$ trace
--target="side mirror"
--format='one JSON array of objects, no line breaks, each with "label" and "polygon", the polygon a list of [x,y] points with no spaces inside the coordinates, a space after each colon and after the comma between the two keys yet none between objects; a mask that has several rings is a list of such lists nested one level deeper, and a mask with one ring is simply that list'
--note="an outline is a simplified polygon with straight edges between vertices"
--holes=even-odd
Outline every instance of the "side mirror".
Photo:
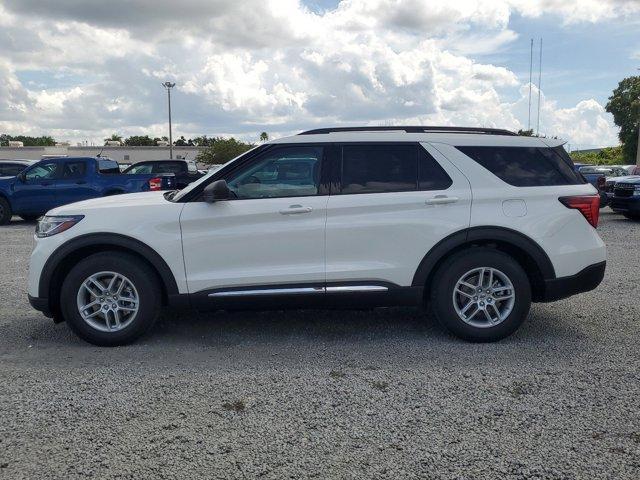
[{"label": "side mirror", "polygon": [[229,199],[231,195],[229,188],[225,180],[221,179],[223,180],[218,180],[206,186],[203,192],[203,200],[208,203],[212,203],[216,201]]},{"label": "side mirror", "polygon": [[20,182],[25,183],[26,179],[26,174],[23,172],[22,172],[17,175],[17,178]]}]

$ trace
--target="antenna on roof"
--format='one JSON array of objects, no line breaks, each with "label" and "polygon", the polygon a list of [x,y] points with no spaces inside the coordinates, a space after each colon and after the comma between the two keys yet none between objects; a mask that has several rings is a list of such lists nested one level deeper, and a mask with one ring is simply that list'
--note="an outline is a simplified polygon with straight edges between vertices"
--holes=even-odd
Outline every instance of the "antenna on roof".
[{"label": "antenna on roof", "polygon": [[540,120],[541,95],[541,88],[542,66],[542,38],[540,38],[540,49],[539,68],[538,91],[538,99],[537,130],[536,135],[539,136]]},{"label": "antenna on roof", "polygon": [[103,152],[104,148],[103,146],[100,151],[96,156],[96,158],[100,158]]},{"label": "antenna on roof", "polygon": [[529,87],[528,110],[528,119],[527,130],[531,130],[531,114],[532,92],[532,80],[533,58],[533,44],[534,40],[531,37],[530,48],[530,64]]}]

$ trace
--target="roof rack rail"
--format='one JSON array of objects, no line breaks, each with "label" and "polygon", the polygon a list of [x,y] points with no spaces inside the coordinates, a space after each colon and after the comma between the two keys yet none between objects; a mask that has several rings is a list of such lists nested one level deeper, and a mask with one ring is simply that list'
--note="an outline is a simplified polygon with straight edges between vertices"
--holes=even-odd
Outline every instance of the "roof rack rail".
[{"label": "roof rack rail", "polygon": [[407,133],[427,133],[431,132],[448,133],[471,133],[491,135],[501,135],[518,136],[515,132],[503,129],[472,127],[458,127],[436,126],[372,126],[368,127],[338,127],[322,128],[305,131],[298,134],[299,135],[326,134],[340,132],[354,132],[377,131],[403,131]]}]

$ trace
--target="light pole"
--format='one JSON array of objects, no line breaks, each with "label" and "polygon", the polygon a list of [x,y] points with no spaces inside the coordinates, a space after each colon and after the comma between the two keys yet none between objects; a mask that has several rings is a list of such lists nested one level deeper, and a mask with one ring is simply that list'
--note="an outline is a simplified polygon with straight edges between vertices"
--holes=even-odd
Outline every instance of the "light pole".
[{"label": "light pole", "polygon": [[171,88],[175,87],[176,84],[168,81],[161,84],[164,86],[167,91],[168,97],[168,106],[169,128],[169,137],[170,155],[170,159],[173,159],[173,150],[172,133],[171,110]]}]

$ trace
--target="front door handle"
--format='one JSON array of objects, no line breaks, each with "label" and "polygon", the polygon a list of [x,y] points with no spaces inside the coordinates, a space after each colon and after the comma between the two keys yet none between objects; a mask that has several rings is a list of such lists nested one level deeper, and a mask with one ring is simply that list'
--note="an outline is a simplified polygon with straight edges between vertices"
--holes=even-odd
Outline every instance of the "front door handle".
[{"label": "front door handle", "polygon": [[425,201],[426,206],[427,205],[440,205],[456,203],[459,199],[458,197],[449,197],[445,195],[437,195]]},{"label": "front door handle", "polygon": [[280,210],[279,213],[283,215],[291,215],[309,213],[313,210],[312,207],[304,207],[301,205],[291,205],[288,209]]}]

